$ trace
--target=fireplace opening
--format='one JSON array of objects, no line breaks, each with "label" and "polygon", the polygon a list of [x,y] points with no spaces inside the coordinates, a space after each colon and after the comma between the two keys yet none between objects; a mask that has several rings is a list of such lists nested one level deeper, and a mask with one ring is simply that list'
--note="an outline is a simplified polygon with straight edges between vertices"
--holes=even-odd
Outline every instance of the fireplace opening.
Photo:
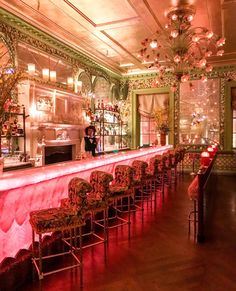
[{"label": "fireplace opening", "polygon": [[45,165],[50,164],[66,161],[68,161],[72,160],[72,145],[63,145],[59,146],[45,146]]}]

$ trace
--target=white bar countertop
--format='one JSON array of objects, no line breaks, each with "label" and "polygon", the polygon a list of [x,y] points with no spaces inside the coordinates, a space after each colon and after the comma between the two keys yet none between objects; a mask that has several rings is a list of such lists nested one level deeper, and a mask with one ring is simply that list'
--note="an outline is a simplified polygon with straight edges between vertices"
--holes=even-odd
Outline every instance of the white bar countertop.
[{"label": "white bar countertop", "polygon": [[136,158],[140,158],[148,154],[149,155],[153,153],[161,152],[168,150],[173,146],[168,145],[166,146],[158,147],[158,146],[146,148],[142,148],[137,150],[133,150],[125,152],[121,152],[104,155],[91,159],[86,159],[78,161],[73,161],[65,162],[49,165],[43,167],[39,167],[3,173],[0,179],[0,191],[8,190],[24,186],[31,184],[39,183],[43,181],[61,177],[62,176],[74,174],[104,166],[108,164],[119,163],[131,159]]}]

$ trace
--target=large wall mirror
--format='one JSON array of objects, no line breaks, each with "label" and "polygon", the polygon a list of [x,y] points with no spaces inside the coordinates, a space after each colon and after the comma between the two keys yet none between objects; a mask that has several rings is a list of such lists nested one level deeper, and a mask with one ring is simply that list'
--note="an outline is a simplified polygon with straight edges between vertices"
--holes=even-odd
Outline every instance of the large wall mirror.
[{"label": "large wall mirror", "polygon": [[179,140],[181,144],[209,144],[213,142],[219,142],[220,137],[219,124],[220,120],[219,115],[220,82],[219,79],[210,79],[205,82],[200,81],[202,80],[195,80],[191,82],[181,83],[180,88],[180,110],[179,114],[180,118],[179,133]]},{"label": "large wall mirror", "polygon": [[26,71],[30,74],[29,68],[33,69],[33,75],[43,78],[45,81],[49,81],[49,80],[60,83],[65,85],[68,84],[68,78],[72,78],[73,74],[73,70],[72,66],[59,58],[51,55],[47,53],[23,43],[18,43],[17,47],[18,65],[21,70]]}]

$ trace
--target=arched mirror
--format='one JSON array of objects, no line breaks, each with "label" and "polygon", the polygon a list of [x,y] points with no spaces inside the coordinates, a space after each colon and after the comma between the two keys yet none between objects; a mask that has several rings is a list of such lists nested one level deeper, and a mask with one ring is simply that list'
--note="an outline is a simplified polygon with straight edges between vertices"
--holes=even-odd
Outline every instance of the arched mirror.
[{"label": "arched mirror", "polygon": [[14,60],[12,50],[11,52],[10,47],[7,43],[5,36],[2,34],[0,34],[0,64],[1,72],[3,68],[4,69],[14,66]]},{"label": "arched mirror", "polygon": [[110,84],[108,80],[107,80],[103,77],[96,77],[93,84],[94,88],[94,93],[96,97],[95,98],[99,100],[103,100],[101,101],[105,103],[109,102],[109,98]]},{"label": "arched mirror", "polygon": [[82,92],[86,97],[90,92],[91,94],[92,88],[92,84],[90,76],[86,72],[82,72],[82,74],[81,72],[78,78],[78,80],[82,82]]}]

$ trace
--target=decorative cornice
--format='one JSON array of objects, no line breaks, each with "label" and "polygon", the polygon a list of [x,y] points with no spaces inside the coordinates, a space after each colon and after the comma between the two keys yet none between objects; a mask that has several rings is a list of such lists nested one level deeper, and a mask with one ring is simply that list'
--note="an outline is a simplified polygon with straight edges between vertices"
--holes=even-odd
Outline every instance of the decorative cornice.
[{"label": "decorative cornice", "polygon": [[20,41],[39,49],[50,54],[60,58],[72,65],[74,67],[83,69],[87,71],[91,74],[97,76],[102,76],[108,79],[112,82],[116,82],[123,76],[102,65],[93,60],[89,57],[75,49],[54,38],[48,34],[36,28],[12,14],[0,8],[0,30],[14,41]]},{"label": "decorative cornice", "polygon": [[[236,72],[236,65],[225,65],[221,66],[218,66],[213,68],[212,72],[208,73],[207,76],[209,78],[220,77],[225,76],[226,72],[227,74],[230,72]],[[158,76],[158,73],[156,72],[151,72],[147,73],[139,73],[131,75],[123,75],[122,79],[129,80],[134,80],[146,78],[152,78]],[[201,75],[201,72],[195,73],[196,72],[191,72],[191,79],[200,79]],[[170,72],[169,72],[165,74],[166,77],[164,78],[171,78],[169,77],[173,74]]]}]

